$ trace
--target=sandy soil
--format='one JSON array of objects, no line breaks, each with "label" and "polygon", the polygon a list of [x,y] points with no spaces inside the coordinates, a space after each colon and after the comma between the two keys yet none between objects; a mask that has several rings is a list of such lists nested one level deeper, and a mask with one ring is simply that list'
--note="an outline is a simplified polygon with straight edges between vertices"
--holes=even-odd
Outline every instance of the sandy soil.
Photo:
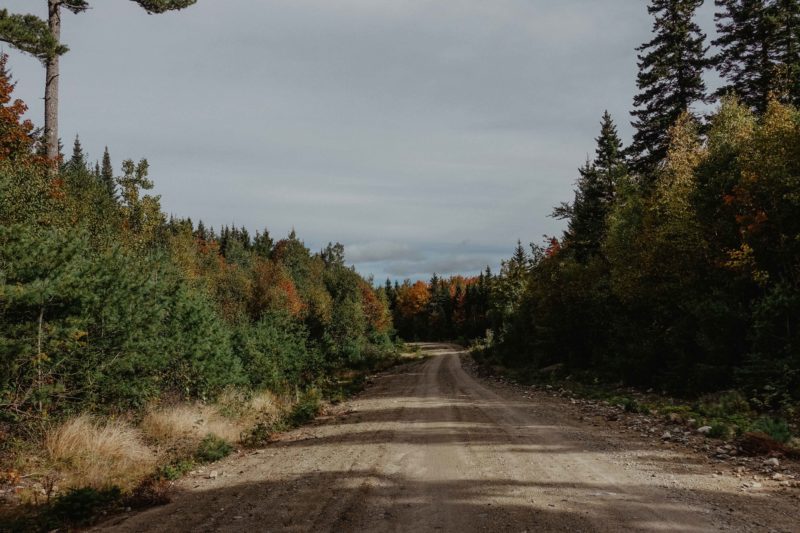
[{"label": "sandy soil", "polygon": [[742,489],[742,480],[727,474],[719,475],[707,456],[621,435],[580,421],[567,400],[540,395],[528,398],[498,385],[477,380],[462,368],[458,349],[442,344],[425,344],[429,358],[376,377],[372,386],[334,415],[290,433],[263,449],[238,454],[180,481],[172,504],[109,520],[103,527],[114,531],[438,531],[466,532],[471,531],[800,531],[800,504],[795,493]]}]

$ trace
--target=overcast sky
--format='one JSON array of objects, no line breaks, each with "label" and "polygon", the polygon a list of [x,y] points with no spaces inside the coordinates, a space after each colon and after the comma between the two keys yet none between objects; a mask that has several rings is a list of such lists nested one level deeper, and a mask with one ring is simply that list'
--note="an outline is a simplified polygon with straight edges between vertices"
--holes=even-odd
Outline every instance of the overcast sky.
[{"label": "overcast sky", "polygon": [[[93,160],[108,145],[116,168],[123,158],[147,158],[165,211],[218,227],[230,223],[285,236],[293,226],[312,251],[333,240],[344,243],[348,261],[377,278],[427,278],[432,272],[472,274],[509,256],[517,240],[541,242],[543,234],[560,234],[562,225],[548,216],[554,205],[571,198],[577,168],[592,151],[604,108],[612,113],[626,142],[630,137],[629,112],[635,88],[636,46],[650,37],[651,23],[644,0],[204,0],[186,11],[150,17],[135,4],[124,0],[93,0],[93,10],[81,15],[63,14],[63,40],[72,50],[62,58],[61,137],[69,148],[76,132]],[[41,125],[44,71],[36,60],[9,50],[18,95],[30,105],[29,117]],[[46,0],[2,0],[12,12],[46,13]],[[706,2],[698,20],[711,34],[713,2]]]}]

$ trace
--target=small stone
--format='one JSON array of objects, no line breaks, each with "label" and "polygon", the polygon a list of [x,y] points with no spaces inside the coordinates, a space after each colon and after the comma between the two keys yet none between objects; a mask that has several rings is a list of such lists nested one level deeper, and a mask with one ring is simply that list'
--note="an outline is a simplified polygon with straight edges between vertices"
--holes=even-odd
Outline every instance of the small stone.
[{"label": "small stone", "polygon": [[216,479],[218,476],[219,478],[219,473],[217,470],[213,470],[208,474],[207,478],[210,479]]},{"label": "small stone", "polygon": [[702,435],[707,435],[711,430],[712,429],[711,426],[703,426],[697,429],[697,433],[704,434]]},{"label": "small stone", "polygon": [[763,463],[764,466],[769,466],[776,467],[780,466],[780,462],[777,458],[773,457],[765,460]]},{"label": "small stone", "polygon": [[664,440],[668,440],[672,438],[672,434],[668,431],[666,431],[662,434],[661,439]]},{"label": "small stone", "polygon": [[779,481],[782,480],[784,476],[780,473],[776,473],[771,476],[772,481],[773,480]]}]

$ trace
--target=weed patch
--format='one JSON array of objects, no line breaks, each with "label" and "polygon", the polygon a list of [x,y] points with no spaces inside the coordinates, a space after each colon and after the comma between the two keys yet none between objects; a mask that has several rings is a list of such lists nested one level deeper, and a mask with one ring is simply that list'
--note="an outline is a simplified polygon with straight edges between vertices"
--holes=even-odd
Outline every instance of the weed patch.
[{"label": "weed patch", "polygon": [[213,434],[208,434],[201,442],[195,453],[195,457],[198,461],[207,463],[220,460],[231,454],[234,449],[232,445],[225,440]]}]

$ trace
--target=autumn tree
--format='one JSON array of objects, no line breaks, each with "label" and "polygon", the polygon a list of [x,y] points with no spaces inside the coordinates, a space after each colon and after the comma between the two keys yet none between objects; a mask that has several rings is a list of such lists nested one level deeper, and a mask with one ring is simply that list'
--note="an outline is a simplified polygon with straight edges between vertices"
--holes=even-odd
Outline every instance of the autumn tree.
[{"label": "autumn tree", "polygon": [[32,154],[35,142],[33,122],[22,117],[27,110],[27,106],[22,100],[13,98],[15,85],[8,71],[8,54],[0,54],[0,160],[18,160],[22,158],[29,158]]}]

